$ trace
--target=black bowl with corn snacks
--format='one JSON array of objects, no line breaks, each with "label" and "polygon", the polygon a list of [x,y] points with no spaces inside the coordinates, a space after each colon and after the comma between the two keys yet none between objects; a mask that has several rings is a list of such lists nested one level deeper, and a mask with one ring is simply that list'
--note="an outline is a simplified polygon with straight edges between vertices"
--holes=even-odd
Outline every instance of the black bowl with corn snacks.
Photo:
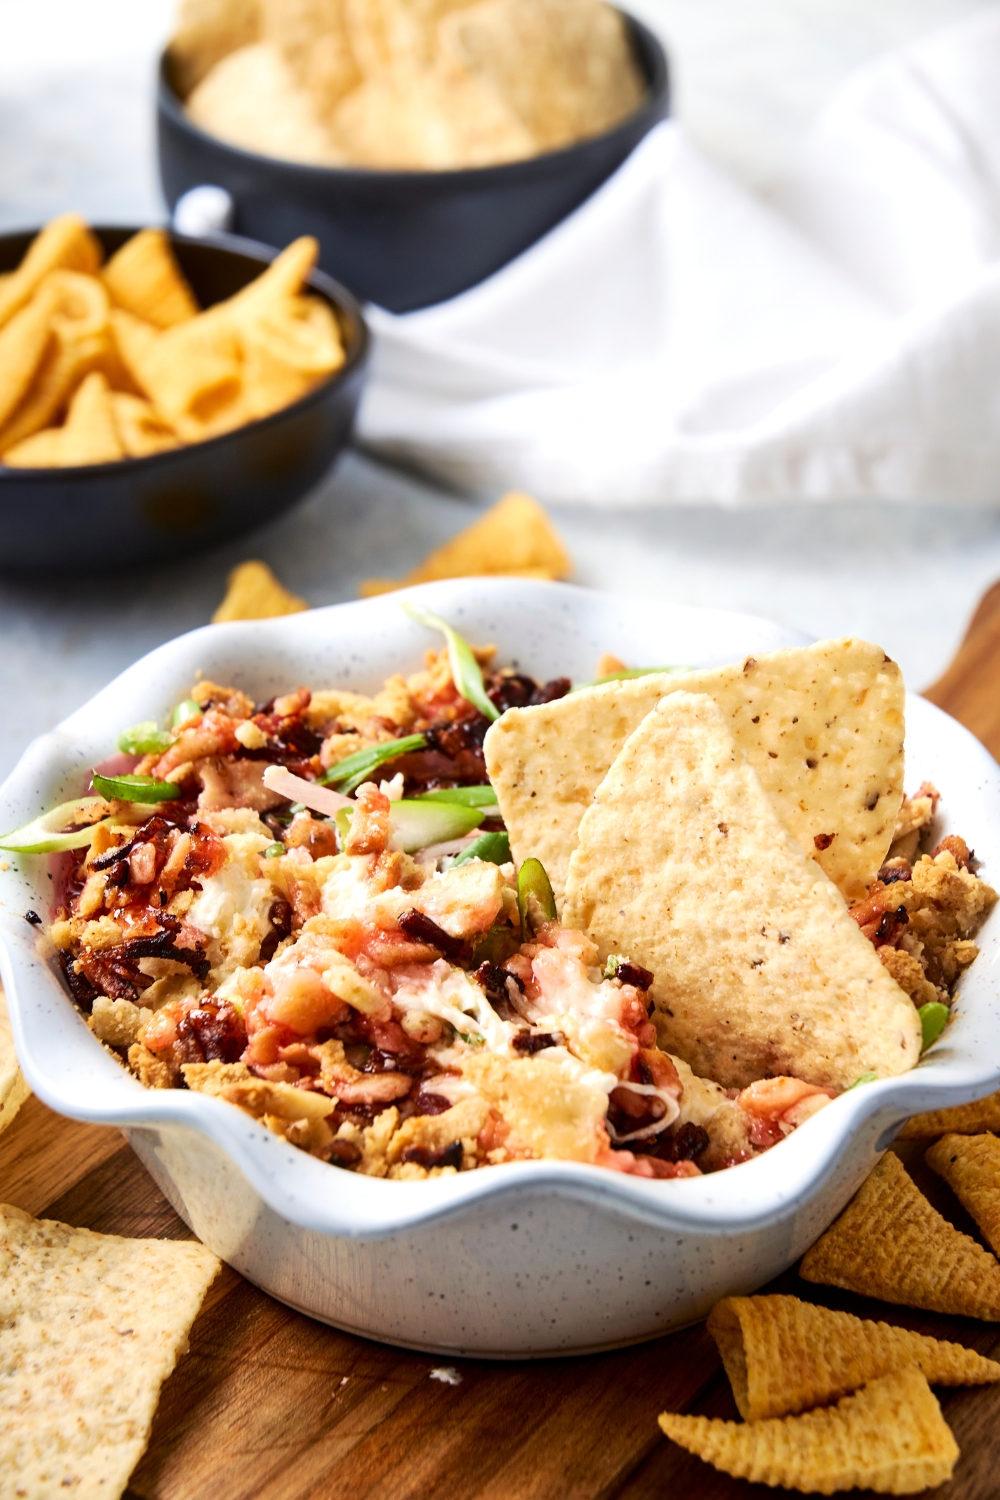
[{"label": "black bowl with corn snacks", "polygon": [[237,231],[275,244],[311,232],[322,241],[322,265],[363,297],[398,313],[449,299],[485,279],[533,244],[588,198],[669,111],[669,69],[662,46],[641,23],[598,0],[449,0],[422,7],[404,0],[351,8],[287,6],[274,0],[189,0],[181,5],[179,29],[161,61],[158,106],[159,161],[163,191],[172,207],[187,190],[203,184],[221,185],[234,199]]},{"label": "black bowl with corn snacks", "polygon": [[354,297],[315,267],[317,243],[303,238],[282,252],[233,237],[194,241],[162,229],[90,228],[74,214],[65,214],[39,231],[0,236],[0,564],[10,570],[75,570],[172,559],[262,524],[295,503],[321,478],[345,443],[356,411],[367,360],[368,334]]}]

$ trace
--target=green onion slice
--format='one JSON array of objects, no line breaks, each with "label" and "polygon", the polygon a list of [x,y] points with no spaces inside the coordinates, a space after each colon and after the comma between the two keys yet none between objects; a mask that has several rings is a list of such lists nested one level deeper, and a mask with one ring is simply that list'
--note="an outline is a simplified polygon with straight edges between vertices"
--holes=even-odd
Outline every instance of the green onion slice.
[{"label": "green onion slice", "polygon": [[508,924],[496,924],[486,932],[473,940],[472,964],[475,969],[484,961],[499,966],[519,950],[520,939],[515,929]]},{"label": "green onion slice", "polygon": [[922,1006],[918,1010],[922,1028],[922,1051],[926,1051],[942,1034],[949,1018],[950,1012],[949,1008],[940,1002],[931,1002]]},{"label": "green onion slice", "polygon": [[511,861],[509,838],[506,832],[490,832],[482,835],[457,856],[452,863],[454,867],[475,859],[501,866]]},{"label": "green onion slice", "polygon": [[181,788],[174,783],[158,780],[152,777],[132,774],[106,776],[95,772],[93,776],[94,787],[104,798],[143,803],[157,803],[178,798],[182,795]]},{"label": "green onion slice", "polygon": [[195,700],[188,698],[180,703],[175,707],[171,716],[171,725],[176,727],[195,717],[203,714],[203,709]]},{"label": "green onion slice", "polygon": [[422,793],[416,793],[411,800],[419,801],[453,803],[466,806],[483,807],[492,807],[498,805],[498,798],[491,785],[481,786],[445,788]]},{"label": "green onion slice", "polygon": [[537,858],[530,858],[522,864],[518,873],[517,895],[522,937],[527,941],[528,923],[529,916],[534,927],[542,921],[555,921],[557,914],[552,887],[543,865]]},{"label": "green onion slice", "polygon": [[[394,846],[407,853],[414,853],[431,845],[448,842],[469,834],[484,820],[482,810],[451,804],[424,803],[401,800],[392,803],[390,816],[393,828]],[[334,818],[342,844],[346,841],[354,809],[342,808]]]},{"label": "green onion slice", "polygon": [[[61,804],[12,832],[0,837],[0,849],[25,854],[51,853],[82,848],[91,843],[97,824],[104,819],[96,815],[108,812],[105,798],[98,796],[88,796]],[[69,832],[62,832],[70,824],[88,824]]]},{"label": "green onion slice", "polygon": [[500,717],[499,711],[486,694],[481,670],[469,645],[460,634],[444,620],[416,602],[404,601],[402,607],[413,618],[429,628],[438,630],[445,636],[453,680],[458,693],[474,706],[489,720],[494,721]]},{"label": "green onion slice", "polygon": [[174,736],[167,731],[159,728],[155,721],[145,721],[125,730],[118,738],[118,748],[122,753],[134,755],[143,755],[164,752],[174,741]]},{"label": "green onion slice", "polygon": [[410,752],[425,748],[427,743],[425,736],[420,733],[387,742],[361,750],[347,757],[318,778],[318,784],[336,786],[345,795],[349,794],[364,782],[370,779],[373,772],[384,764]]},{"label": "green onion slice", "polygon": [[846,1091],[874,1082],[878,1080],[878,1073],[871,1071],[860,1076]]},{"label": "green onion slice", "polygon": [[286,852],[286,845],[281,841],[276,841],[268,845],[263,852],[263,858],[268,859],[275,858],[283,856]]}]

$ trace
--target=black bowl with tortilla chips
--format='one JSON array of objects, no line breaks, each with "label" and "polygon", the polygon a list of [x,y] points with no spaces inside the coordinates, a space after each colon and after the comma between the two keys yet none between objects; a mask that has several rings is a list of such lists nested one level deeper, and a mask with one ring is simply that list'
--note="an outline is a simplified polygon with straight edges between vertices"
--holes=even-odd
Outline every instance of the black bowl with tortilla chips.
[{"label": "black bowl with tortilla chips", "polygon": [[303,233],[315,235],[321,243],[321,265],[360,296],[394,312],[410,311],[454,297],[500,269],[557,225],[615,172],[646,134],[669,114],[669,72],[665,51],[650,31],[633,17],[625,16],[632,46],[648,88],[638,109],[615,127],[569,147],[494,166],[440,171],[354,169],[303,164],[245,151],[199,129],[185,113],[169,51],[161,58],[157,112],[161,185],[171,209],[190,188],[206,184],[222,186],[235,202],[237,232],[269,244],[284,245]]},{"label": "black bowl with tortilla chips", "polygon": [[[0,569],[6,571],[90,571],[138,563],[170,561],[257,527],[294,505],[323,477],[347,441],[358,403],[368,359],[369,335],[360,307],[350,294],[327,275],[315,270],[308,279],[309,290],[332,306],[345,342],[344,366],[290,406],[217,437],[146,456],[76,467],[14,468],[0,465]],[[259,276],[276,255],[270,248],[231,236],[200,240],[171,234],[171,244],[178,263],[203,309],[230,297]],[[0,273],[17,268],[34,236],[34,231],[0,236]],[[93,230],[109,257],[136,232],[134,228],[106,227]]]}]

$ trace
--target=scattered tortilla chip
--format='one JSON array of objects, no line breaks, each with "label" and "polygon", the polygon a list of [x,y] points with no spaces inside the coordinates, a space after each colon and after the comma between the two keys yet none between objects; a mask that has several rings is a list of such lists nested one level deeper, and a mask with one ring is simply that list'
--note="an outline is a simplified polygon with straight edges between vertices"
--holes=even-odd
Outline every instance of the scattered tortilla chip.
[{"label": "scattered tortilla chip", "polygon": [[199,1243],[126,1239],[32,1218],[16,1207],[0,1206],[0,1486],[5,1494],[38,1497],[68,1494],[117,1500],[146,1445],[161,1386],[185,1348],[188,1332],[221,1263]]},{"label": "scattered tortilla chip", "polygon": [[865,895],[889,847],[903,793],[904,689],[901,673],[877,645],[849,638],[778,651],[730,666],[669,676],[658,674],[576,692],[551,704],[509,711],[490,730],[485,743],[487,764],[518,863],[533,855],[544,863],[558,899],[562,892],[581,817],[624,742],[666,692],[706,693],[719,705],[738,745],[756,770],[784,825],[852,903]]},{"label": "scattered tortilla chip", "polygon": [[975,1135],[948,1134],[927,1151],[925,1160],[948,1184],[975,1221],[990,1247],[1000,1256],[1000,1137],[991,1134]]},{"label": "scattered tortilla chip", "polygon": [[962,1346],[803,1302],[793,1296],[728,1297],[715,1305],[706,1323],[718,1347],[741,1415],[750,1422],[792,1414],[836,1401],[865,1383],[913,1363],[930,1383],[952,1386],[1000,1381],[1000,1365]]},{"label": "scattered tortilla chip", "polygon": [[158,328],[164,329],[197,316],[199,308],[193,293],[181,271],[166,234],[162,229],[144,229],[133,235],[112,257],[103,269],[102,280],[118,306]]},{"label": "scattered tortilla chip", "polygon": [[505,495],[478,520],[433,552],[402,580],[374,579],[363,582],[359,590],[361,597],[370,597],[420,583],[444,579],[481,576],[516,576],[555,580],[567,578],[572,570],[572,563],[546,513],[538,503],[526,494],[512,492]]},{"label": "scattered tortilla chip", "polygon": [[698,1416],[663,1413],[658,1422],[666,1436],[723,1472],[758,1483],[823,1494],[859,1487],[882,1493],[909,1495],[949,1480],[960,1451],[925,1378],[914,1366],[872,1381],[834,1406],[798,1415],[741,1424]]},{"label": "scattered tortilla chip", "polygon": [[63,427],[42,430],[9,449],[3,455],[4,463],[12,467],[69,467],[117,461],[126,454],[119,438],[106,377],[99,371],[93,371],[84,379],[71,401]]},{"label": "scattered tortilla chip", "polygon": [[294,73],[279,49],[269,42],[255,42],[226,55],[193,90],[187,102],[187,111],[192,121],[203,130],[244,149],[273,157],[313,164],[340,164],[343,159],[331,132],[317,114],[310,95],[299,87]]},{"label": "scattered tortilla chip", "polygon": [[6,1000],[2,989],[0,989],[0,1131],[4,1130],[11,1122],[30,1091],[18,1064]]},{"label": "scattered tortilla chip", "polygon": [[660,1046],[683,1057],[697,1073],[732,1088],[769,1076],[787,1075],[842,1090],[870,1071],[883,1078],[906,1071],[920,1058],[921,1028],[918,1014],[855,924],[836,889],[782,826],[755,770],[737,747],[721,709],[706,695],[676,692],[666,696],[629,737],[583,816],[567,879],[564,924],[587,932],[604,958],[617,952],[650,970]]},{"label": "scattered tortilla chip", "polygon": [[842,1215],[805,1255],[799,1273],[807,1281],[836,1286],[887,1302],[995,1322],[1000,1321],[1000,1263],[972,1239],[949,1224],[921,1194],[894,1153],[886,1153]]},{"label": "scattered tortilla chip", "polygon": [[536,150],[551,150],[610,129],[638,108],[646,89],[631,50],[624,16],[599,0],[484,0],[453,11],[439,26],[442,50],[491,86],[508,103],[532,137]]},{"label": "scattered tortilla chip", "polygon": [[913,1116],[899,1133],[898,1139],[905,1140],[933,1138],[947,1133],[978,1134],[987,1131],[1000,1131],[1000,1091],[972,1103]]},{"label": "scattered tortilla chip", "polygon": [[6,325],[16,312],[27,304],[48,274],[59,268],[95,274],[102,263],[103,253],[100,243],[77,214],[64,214],[50,221],[33,240],[20,265],[0,287],[0,327]]},{"label": "scattered tortilla chip", "polygon": [[305,600],[291,593],[282,586],[268,566],[261,561],[253,560],[239,565],[229,576],[226,595],[212,617],[213,623],[241,620],[266,619],[305,611],[310,607]]}]

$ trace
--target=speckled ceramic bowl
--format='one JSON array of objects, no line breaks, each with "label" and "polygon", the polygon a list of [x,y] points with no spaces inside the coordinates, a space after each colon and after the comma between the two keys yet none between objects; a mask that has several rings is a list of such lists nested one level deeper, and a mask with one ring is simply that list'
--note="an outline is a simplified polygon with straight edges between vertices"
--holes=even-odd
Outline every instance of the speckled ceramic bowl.
[{"label": "speckled ceramic bowl", "polygon": [[[234,1108],[200,1094],[147,1091],[97,1045],[37,947],[24,910],[49,906],[46,860],[24,858],[0,876],[0,969],[9,996],[18,1051],[31,1086],[44,1101],[67,1116],[120,1127],[167,1196],[203,1241],[256,1284],[302,1311],[359,1334],[434,1352],[499,1357],[581,1352],[644,1340],[699,1317],[721,1294],[752,1291],[788,1266],[836,1216],[910,1113],[968,1101],[1000,1085],[1000,911],[993,913],[979,939],[983,952],[962,983],[955,1021],[927,1058],[910,1074],[847,1092],[768,1154],[721,1174],[676,1181],[645,1181],[574,1163],[524,1162],[418,1183],[373,1180],[337,1170],[295,1150]],[[0,793],[0,827],[13,827],[76,791],[122,727],[160,714],[184,693],[198,668],[216,680],[239,682],[259,699],[301,682],[370,690],[390,672],[417,664],[429,640],[392,595],[267,622],[210,627],[182,637],[143,659],[28,751]],[[731,613],[668,606],[541,583],[496,580],[434,584],[410,591],[477,641],[497,641],[502,657],[544,679],[564,673],[585,680],[605,649],[633,662],[721,663],[801,639],[766,622]],[[908,710],[907,785],[929,778],[943,790],[943,827],[969,836],[992,879],[1000,869],[1000,768],[970,734],[930,705],[914,698]]]}]

